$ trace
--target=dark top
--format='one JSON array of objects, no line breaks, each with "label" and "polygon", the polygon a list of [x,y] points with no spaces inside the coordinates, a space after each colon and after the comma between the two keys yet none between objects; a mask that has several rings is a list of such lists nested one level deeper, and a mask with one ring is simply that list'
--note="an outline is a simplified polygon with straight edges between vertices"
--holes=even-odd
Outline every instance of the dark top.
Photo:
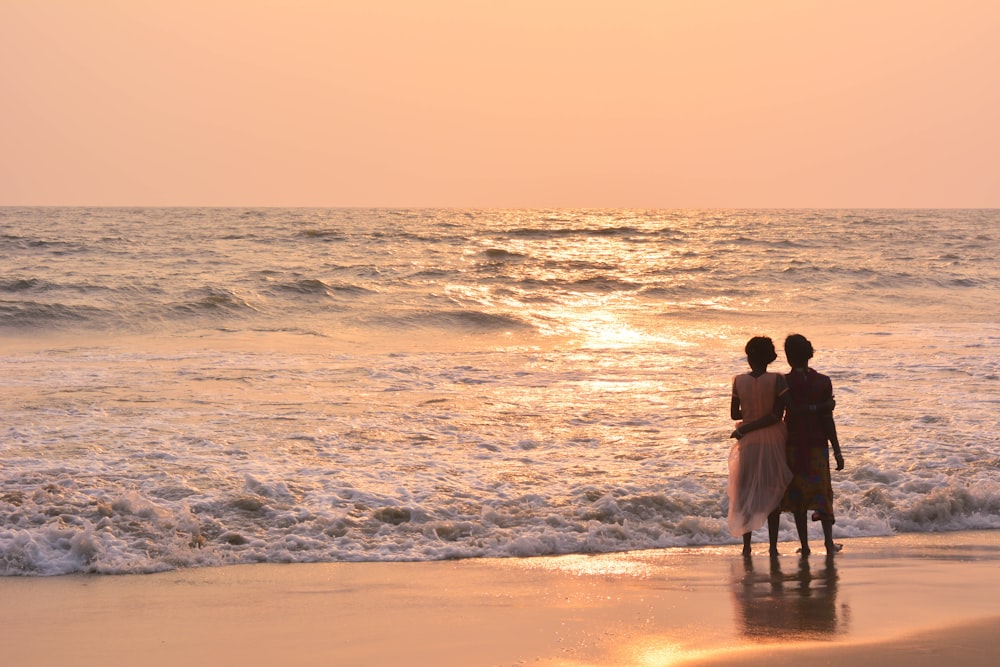
[{"label": "dark top", "polygon": [[825,447],[831,438],[832,415],[829,411],[821,412],[811,412],[809,406],[823,403],[833,398],[832,382],[828,376],[820,373],[809,367],[805,372],[793,370],[785,376],[789,391],[786,397],[787,410],[785,416],[788,433],[787,446],[796,448]]}]

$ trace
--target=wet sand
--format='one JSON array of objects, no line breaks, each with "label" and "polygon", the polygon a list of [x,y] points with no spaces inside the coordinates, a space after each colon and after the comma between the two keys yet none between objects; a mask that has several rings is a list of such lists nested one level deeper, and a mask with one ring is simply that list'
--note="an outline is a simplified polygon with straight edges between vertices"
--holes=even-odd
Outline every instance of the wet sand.
[{"label": "wet sand", "polygon": [[989,665],[1000,626],[1000,530],[841,540],[845,551],[829,560],[820,548],[805,560],[794,553],[795,544],[782,543],[782,556],[771,560],[762,544],[748,561],[739,556],[739,546],[645,551],[609,555],[410,563],[267,564],[184,570],[148,575],[0,578],[0,650],[5,664],[27,667],[61,664],[109,667],[197,665],[404,666],[466,667],[503,665],[592,666],[848,664],[852,665]]}]

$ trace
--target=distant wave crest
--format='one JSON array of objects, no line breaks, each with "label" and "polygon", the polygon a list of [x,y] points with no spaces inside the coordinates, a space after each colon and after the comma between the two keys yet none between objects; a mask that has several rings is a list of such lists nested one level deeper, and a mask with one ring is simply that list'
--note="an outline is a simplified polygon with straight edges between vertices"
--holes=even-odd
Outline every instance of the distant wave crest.
[{"label": "distant wave crest", "polygon": [[452,310],[426,311],[420,310],[404,314],[376,316],[368,319],[373,323],[383,326],[406,328],[434,328],[457,331],[490,333],[511,330],[525,330],[534,328],[524,320],[509,315],[490,313],[474,310]]},{"label": "distant wave crest", "polygon": [[32,301],[0,301],[0,327],[10,329],[56,329],[86,325],[96,325],[117,319],[109,312],[101,308],[85,305],[69,305],[58,303],[43,303]]}]

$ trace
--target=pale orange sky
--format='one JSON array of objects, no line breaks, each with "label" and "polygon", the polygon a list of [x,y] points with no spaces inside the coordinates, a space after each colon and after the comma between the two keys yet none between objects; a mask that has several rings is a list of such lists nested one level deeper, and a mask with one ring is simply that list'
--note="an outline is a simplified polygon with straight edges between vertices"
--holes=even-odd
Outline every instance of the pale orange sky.
[{"label": "pale orange sky", "polygon": [[457,207],[1000,207],[1000,3],[983,0],[807,1],[803,0],[0,0],[0,205],[438,206]]}]

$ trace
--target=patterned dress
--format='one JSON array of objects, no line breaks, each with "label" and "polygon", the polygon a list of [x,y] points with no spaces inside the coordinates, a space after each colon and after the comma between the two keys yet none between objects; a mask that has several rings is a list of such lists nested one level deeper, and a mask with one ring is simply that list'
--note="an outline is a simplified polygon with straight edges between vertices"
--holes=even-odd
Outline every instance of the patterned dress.
[{"label": "patterned dress", "polygon": [[[786,428],[784,422],[779,421],[772,425],[749,432],[732,446],[729,456],[729,478],[728,482],[729,504],[728,527],[734,538],[763,526],[769,514],[778,508],[792,475],[787,465],[785,452]],[[747,374],[737,375],[733,381],[733,395],[738,397],[744,422],[751,422],[773,411],[775,399],[778,395],[778,373],[765,373],[758,377]]]},{"label": "patterned dress", "polygon": [[788,434],[786,451],[789,466],[794,476],[781,503],[781,510],[796,513],[804,513],[814,509],[812,519],[834,521],[832,488],[829,459],[828,438],[823,420],[832,418],[829,414],[825,415],[801,411],[801,407],[825,402],[833,397],[832,383],[828,377],[810,368],[805,372],[793,371],[785,376],[789,389],[787,400],[790,408],[785,417]]}]

